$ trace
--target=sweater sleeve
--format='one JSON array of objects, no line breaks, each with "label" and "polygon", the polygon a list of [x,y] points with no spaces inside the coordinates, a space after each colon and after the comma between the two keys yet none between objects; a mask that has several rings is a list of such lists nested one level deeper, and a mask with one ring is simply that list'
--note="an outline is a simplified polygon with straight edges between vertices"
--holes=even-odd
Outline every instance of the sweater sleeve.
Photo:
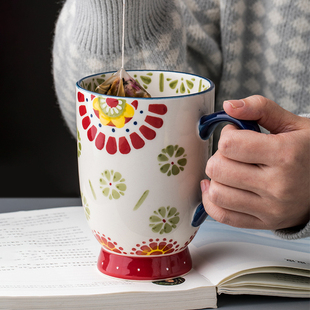
[{"label": "sweater sleeve", "polygon": [[[193,0],[195,1],[181,0],[126,0],[126,11],[125,42],[125,69],[157,69],[192,72],[206,76],[214,80],[219,78],[221,65],[221,54],[219,48],[219,26],[215,25],[219,23],[219,5],[215,5],[216,1]],[[53,47],[53,72],[55,89],[59,105],[63,116],[72,134],[76,138],[75,103],[75,83],[81,78],[88,75],[101,72],[116,71],[121,67],[121,45],[123,0],[67,0],[64,4],[56,23]]]}]

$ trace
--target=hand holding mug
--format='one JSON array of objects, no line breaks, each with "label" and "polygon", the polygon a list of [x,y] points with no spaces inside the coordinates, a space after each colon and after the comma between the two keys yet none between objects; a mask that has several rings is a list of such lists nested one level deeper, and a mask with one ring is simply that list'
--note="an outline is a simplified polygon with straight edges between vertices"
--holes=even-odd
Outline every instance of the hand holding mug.
[{"label": "hand holding mug", "polygon": [[249,131],[238,130],[233,125],[227,125],[222,131],[217,151],[207,162],[206,173],[212,180],[202,180],[201,185],[203,196],[203,202],[206,212],[217,221],[238,227],[273,230],[297,226],[306,224],[309,220],[310,196],[310,120],[293,114],[285,110],[272,101],[260,96],[252,96],[242,100],[231,100],[224,103],[224,110],[232,117],[247,120],[256,120],[263,127],[270,131],[270,135]]},{"label": "hand holding mug", "polygon": [[[192,266],[188,245],[197,233],[198,227],[206,215],[201,203],[200,181],[205,177],[203,171],[211,152],[211,143],[208,139],[218,123],[229,121],[246,130],[236,130],[230,126],[223,130],[219,151],[208,161],[207,172],[213,181],[202,181],[204,206],[208,213],[216,219],[230,224],[241,223],[249,217],[254,218],[248,211],[259,207],[257,200],[253,200],[257,205],[248,207],[243,204],[250,195],[256,199],[262,192],[267,205],[275,200],[272,196],[268,197],[263,191],[255,192],[256,184],[252,185],[255,169],[261,169],[260,175],[264,180],[274,173],[264,174],[264,169],[269,168],[268,161],[252,161],[251,156],[258,156],[258,151],[251,147],[257,141],[262,153],[258,158],[262,159],[269,145],[266,141],[266,136],[254,131],[259,131],[258,125],[252,121],[257,119],[268,129],[275,125],[275,121],[259,113],[262,109],[257,108],[258,114],[250,111],[249,115],[238,113],[238,101],[225,106],[226,112],[213,113],[214,101],[214,85],[211,81],[202,77],[180,72],[143,70],[132,71],[132,75],[152,94],[153,98],[114,97],[93,92],[97,85],[111,76],[111,72],[86,77],[78,82],[76,88],[79,171],[80,187],[83,204],[89,225],[94,235],[102,246],[98,261],[98,269],[108,275],[126,279],[145,280],[155,280],[175,277],[189,272]],[[261,188],[268,188],[268,183],[262,182]],[[303,161],[300,166],[308,164]],[[282,156],[283,162],[287,157]],[[224,188],[226,192],[221,196]],[[248,185],[254,188],[243,187]],[[246,148],[250,145],[250,151]]]}]

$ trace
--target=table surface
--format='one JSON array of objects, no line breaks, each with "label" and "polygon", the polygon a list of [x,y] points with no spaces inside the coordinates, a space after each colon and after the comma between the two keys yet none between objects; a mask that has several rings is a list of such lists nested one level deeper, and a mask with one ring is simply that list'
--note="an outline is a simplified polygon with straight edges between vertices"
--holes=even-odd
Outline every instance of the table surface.
[{"label": "table surface", "polygon": [[[290,310],[310,310],[310,299],[276,297],[264,296],[240,295],[227,295],[223,294],[218,296],[218,306],[220,309],[233,310]],[[78,198],[0,198],[0,213],[41,209],[57,207],[72,206],[81,206],[81,200]]]}]

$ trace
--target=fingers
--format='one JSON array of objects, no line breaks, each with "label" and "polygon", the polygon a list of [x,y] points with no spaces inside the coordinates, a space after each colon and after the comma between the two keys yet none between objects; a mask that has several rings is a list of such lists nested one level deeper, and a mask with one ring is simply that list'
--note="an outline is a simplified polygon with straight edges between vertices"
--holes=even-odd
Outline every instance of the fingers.
[{"label": "fingers", "polygon": [[259,212],[257,208],[261,204],[261,200],[260,196],[259,196],[254,193],[247,191],[242,190],[224,185],[213,180],[209,181],[209,186],[208,190],[205,194],[209,201],[216,205],[221,207],[225,209],[247,214],[250,214],[254,216],[259,216]]},{"label": "fingers", "polygon": [[256,120],[262,126],[271,132],[271,134],[264,134],[246,130],[238,130],[233,126],[227,125],[222,131],[218,146],[219,151],[225,156],[231,159],[247,163],[261,164],[271,166],[276,165],[279,157],[279,149],[283,153],[285,147],[282,143],[281,134],[286,135],[300,130],[309,127],[309,120],[295,115],[287,111],[271,100],[261,96],[256,95],[240,100],[233,100],[225,101],[223,105],[226,112],[233,117],[246,120]]},{"label": "fingers", "polygon": [[260,229],[278,229],[303,225],[309,220],[309,143],[310,121],[304,118],[295,115],[283,109],[272,101],[260,96],[252,96],[242,100],[233,100],[224,103],[224,110],[233,117],[248,120],[255,120],[272,133],[268,135],[246,130],[240,130],[231,125],[227,125],[222,131],[218,146],[218,150],[207,162],[206,172],[212,181],[202,180],[203,203],[207,213],[217,221],[237,227]]},{"label": "fingers", "polygon": [[204,180],[201,182],[202,194],[202,199],[203,205],[207,213],[214,219],[219,222],[236,227],[258,229],[264,229],[273,230],[304,225],[309,221],[309,205],[305,206],[304,209],[300,208],[300,203],[297,201],[296,203],[292,202],[286,204],[286,207],[275,202],[258,196],[252,193],[232,188],[219,184],[214,181]]},{"label": "fingers", "polygon": [[288,111],[284,109],[271,100],[261,96],[256,95],[240,100],[233,100],[225,101],[223,105],[225,111],[230,115],[235,118],[247,120],[255,120],[262,126],[268,130],[272,133],[276,134],[276,133],[292,131],[292,130],[299,129],[299,117]]},{"label": "fingers", "polygon": [[218,149],[220,153],[224,156],[233,160],[251,164],[255,164],[272,165],[276,159],[274,155],[274,150],[279,149],[279,140],[275,139],[275,135],[269,135],[252,131],[246,130],[241,130],[237,129],[232,125],[226,125],[222,130],[219,142],[218,143]]},{"label": "fingers", "polygon": [[[259,218],[252,214],[248,213],[247,208],[242,206],[249,205],[243,200],[248,199],[253,199],[253,194],[248,193],[245,197],[237,197],[239,194],[234,192],[234,189],[228,190],[226,197],[230,195],[231,199],[226,200],[219,197],[212,188],[213,184],[212,185],[213,181],[203,180],[201,184],[202,188],[202,198],[204,207],[206,211],[211,217],[217,221],[231,226],[245,228],[262,229],[266,229],[266,225]],[[220,206],[212,201],[220,202]],[[225,191],[228,189],[226,187]],[[238,200],[241,199],[241,202]]]},{"label": "fingers", "polygon": [[259,194],[261,193],[260,188],[261,183],[265,176],[263,169],[256,165],[251,165],[241,162],[232,160],[224,156],[219,152],[217,152],[208,160],[206,168],[206,173],[212,180],[227,186],[253,192]]}]

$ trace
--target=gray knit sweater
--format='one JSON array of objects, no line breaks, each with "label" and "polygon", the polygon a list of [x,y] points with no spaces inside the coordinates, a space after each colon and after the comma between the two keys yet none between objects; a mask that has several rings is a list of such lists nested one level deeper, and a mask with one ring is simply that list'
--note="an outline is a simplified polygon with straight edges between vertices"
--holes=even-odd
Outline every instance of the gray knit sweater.
[{"label": "gray knit sweater", "polygon": [[[255,94],[260,94],[273,100],[286,109],[296,114],[310,113],[310,0],[305,0],[127,0],[125,50],[125,69],[168,69],[191,72],[208,77],[215,82],[217,91],[216,98],[216,110],[222,109],[223,100],[241,98]],[[94,73],[117,70],[121,65],[122,0],[66,0],[57,21],[53,49],[53,71],[56,93],[63,116],[72,134],[76,137],[75,110],[75,82],[85,76]],[[310,222],[305,227],[276,231],[279,236],[290,239],[310,236]]]}]

